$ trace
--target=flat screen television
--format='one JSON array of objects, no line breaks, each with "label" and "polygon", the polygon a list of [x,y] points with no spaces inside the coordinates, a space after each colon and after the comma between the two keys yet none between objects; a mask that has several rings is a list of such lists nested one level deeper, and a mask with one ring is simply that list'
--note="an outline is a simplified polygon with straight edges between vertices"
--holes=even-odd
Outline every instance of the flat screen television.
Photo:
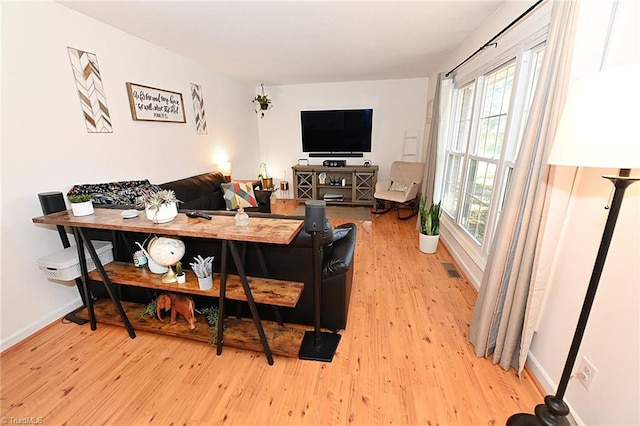
[{"label": "flat screen television", "polygon": [[352,109],[348,110],[319,110],[301,111],[301,123],[303,152],[308,153],[310,157],[336,156],[357,157],[362,157],[364,152],[371,152],[372,138],[372,109]]}]

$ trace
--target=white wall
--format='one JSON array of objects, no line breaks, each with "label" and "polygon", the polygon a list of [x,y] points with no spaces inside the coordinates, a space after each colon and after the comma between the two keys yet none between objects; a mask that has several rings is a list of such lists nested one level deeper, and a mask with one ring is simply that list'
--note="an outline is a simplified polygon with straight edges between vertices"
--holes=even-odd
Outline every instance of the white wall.
[{"label": "white wall", "polygon": [[[570,381],[565,399],[569,403],[578,422],[590,425],[639,425],[640,420],[640,182],[627,189],[578,357],[578,364],[582,356],[587,357],[599,371],[589,391],[575,380]],[[573,173],[563,174],[564,178],[554,182],[554,197],[558,199],[569,197],[569,207],[564,216],[563,236],[556,243],[556,266],[549,283],[550,290],[539,326],[531,348],[530,364],[536,369],[547,391],[552,392],[559,381],[589,280],[608,213],[604,208],[612,192],[612,184],[600,176],[616,174],[617,170],[579,169],[572,189]],[[599,70],[613,1],[581,1],[572,73],[574,79]],[[640,62],[640,39],[638,35],[640,4],[632,0],[623,0],[618,3],[618,9],[605,68]],[[640,170],[634,170],[631,175],[640,176]]]},{"label": "white wall", "polygon": [[[579,424],[596,425],[640,425],[640,261],[640,183],[631,186],[627,191],[579,356],[586,356],[600,371],[589,392],[573,379],[570,383],[564,400],[570,404],[574,418]],[[611,183],[601,178],[601,174],[617,172],[612,170],[579,169],[575,183],[573,170],[556,170],[551,203],[570,207],[565,211],[549,213],[555,223],[547,227],[550,233],[562,228],[562,236],[554,243],[555,269],[549,283],[550,290],[539,328],[534,338],[528,363],[535,376],[548,393],[554,393],[557,387],[590,276],[606,218],[605,206],[611,194]],[[611,0],[580,0],[579,4],[578,31],[572,65],[575,78],[598,70],[612,4]],[[606,67],[640,61],[638,29],[640,6],[636,0],[621,0]],[[439,71],[448,71],[495,34],[529,5],[519,2],[507,2],[487,23],[442,65]]]},{"label": "white wall", "polygon": [[[296,164],[299,158],[308,158],[307,154],[302,152],[300,120],[300,111],[318,109],[345,109],[374,108],[373,116],[372,153],[365,153],[365,158],[380,166],[379,175],[388,177],[391,161],[400,160],[405,130],[410,137],[419,134],[422,139],[426,109],[427,79],[404,79],[402,80],[389,80],[277,86],[265,86],[265,92],[273,101],[274,107],[265,113],[265,118],[257,118],[259,130],[262,160],[267,162],[269,173],[275,178],[275,182],[283,178],[286,172],[287,179],[291,184],[291,167]],[[347,164],[359,165],[363,164],[363,158],[347,158]],[[309,158],[309,164],[321,164],[324,158]]]},{"label": "white wall", "polygon": [[[257,125],[250,101],[254,95],[254,88],[211,73],[196,63],[52,2],[2,2],[2,206],[1,337],[3,349],[54,320],[80,303],[75,287],[48,281],[37,267],[36,260],[62,248],[56,231],[49,228],[34,225],[30,219],[41,214],[37,193],[49,191],[65,192],[74,184],[148,178],[154,184],[213,170],[216,156],[225,155],[233,162],[234,177],[254,179],[259,162]],[[89,51],[97,55],[113,126],[113,134],[89,134],[86,130],[67,52],[67,46]],[[125,85],[128,81],[183,93],[187,124],[136,122],[131,119]],[[191,82],[202,85],[209,131],[207,135],[196,135],[190,91]]]}]

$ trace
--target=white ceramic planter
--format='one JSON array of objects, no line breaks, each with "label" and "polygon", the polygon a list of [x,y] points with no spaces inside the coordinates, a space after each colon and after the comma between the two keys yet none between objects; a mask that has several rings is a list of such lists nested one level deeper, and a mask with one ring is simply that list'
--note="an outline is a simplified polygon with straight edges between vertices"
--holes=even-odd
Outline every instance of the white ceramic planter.
[{"label": "white ceramic planter", "polygon": [[213,284],[212,275],[209,276],[204,278],[202,278],[198,277],[198,281],[199,287],[202,290],[207,290],[212,288]]},{"label": "white ceramic planter", "polygon": [[182,275],[176,275],[176,279],[178,284],[184,284],[186,281],[186,273],[185,275],[184,271]]},{"label": "white ceramic planter", "polygon": [[166,223],[172,221],[178,214],[177,207],[175,203],[170,203],[161,205],[157,208],[150,208],[148,204],[145,209],[147,219],[151,220],[155,223]]},{"label": "white ceramic planter", "polygon": [[428,235],[419,233],[419,248],[421,252],[431,254],[436,252],[439,240],[439,235]]},{"label": "white ceramic planter", "polygon": [[85,216],[89,215],[94,214],[94,210],[93,206],[92,201],[85,201],[87,202],[75,203],[71,203],[71,207],[73,215],[76,216]]}]

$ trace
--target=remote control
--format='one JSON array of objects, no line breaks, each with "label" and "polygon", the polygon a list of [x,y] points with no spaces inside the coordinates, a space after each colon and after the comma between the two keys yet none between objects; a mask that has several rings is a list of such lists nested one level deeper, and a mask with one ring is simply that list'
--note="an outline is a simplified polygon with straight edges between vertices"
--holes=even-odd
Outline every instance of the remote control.
[{"label": "remote control", "polygon": [[201,218],[209,220],[211,220],[211,216],[207,214],[200,212],[194,211],[190,211],[186,213],[187,216],[191,218]]}]

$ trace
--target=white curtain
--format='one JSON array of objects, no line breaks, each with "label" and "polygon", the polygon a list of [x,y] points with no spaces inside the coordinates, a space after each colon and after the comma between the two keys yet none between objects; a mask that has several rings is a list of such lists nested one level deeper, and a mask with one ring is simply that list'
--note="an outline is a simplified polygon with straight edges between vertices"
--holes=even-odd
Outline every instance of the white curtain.
[{"label": "white curtain", "polygon": [[545,202],[549,170],[546,161],[555,132],[568,85],[576,23],[576,1],[554,2],[544,61],[512,180],[485,269],[470,328],[470,338],[477,356],[486,357],[493,353],[493,361],[506,370],[516,366],[519,374],[524,367],[536,319],[525,313],[533,308],[534,299],[528,296],[534,291],[532,284],[540,237],[542,233],[541,220]]},{"label": "white curtain", "polygon": [[445,81],[444,73],[439,73],[432,102],[432,108],[431,125],[425,151],[426,152],[425,161],[425,168],[423,178],[423,182],[422,193],[425,194],[427,207],[434,201],[434,191],[435,187],[438,158],[438,151],[440,135],[441,119],[441,98],[442,86]]}]

